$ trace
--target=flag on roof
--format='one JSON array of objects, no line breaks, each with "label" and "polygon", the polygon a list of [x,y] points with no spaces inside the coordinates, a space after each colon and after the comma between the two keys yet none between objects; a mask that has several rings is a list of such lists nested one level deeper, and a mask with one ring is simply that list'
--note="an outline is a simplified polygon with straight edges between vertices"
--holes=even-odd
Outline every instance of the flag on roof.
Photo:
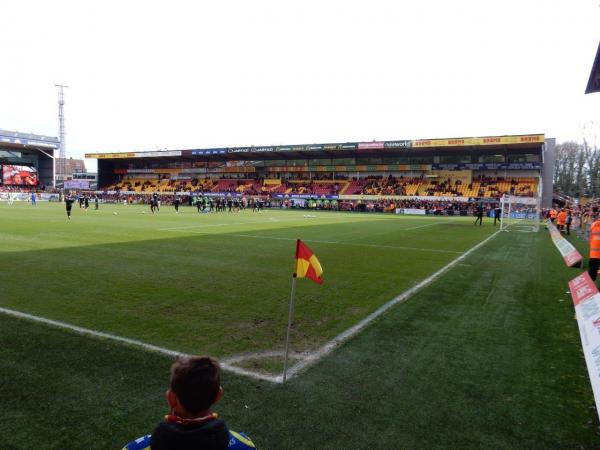
[{"label": "flag on roof", "polygon": [[319,284],[323,283],[321,276],[323,272],[321,265],[319,261],[310,248],[299,239],[297,239],[296,254],[295,276],[298,278],[308,278]]}]

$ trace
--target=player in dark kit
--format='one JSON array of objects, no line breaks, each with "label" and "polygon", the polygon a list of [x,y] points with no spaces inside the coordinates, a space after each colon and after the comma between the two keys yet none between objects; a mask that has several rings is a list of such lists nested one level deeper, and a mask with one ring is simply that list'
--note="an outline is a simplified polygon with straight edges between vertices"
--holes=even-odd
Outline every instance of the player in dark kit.
[{"label": "player in dark kit", "polygon": [[476,219],[474,223],[476,226],[478,221],[480,226],[482,225],[482,220],[484,212],[484,209],[482,205],[478,205],[476,209]]},{"label": "player in dark kit", "polygon": [[72,206],[74,202],[74,199],[70,196],[69,196],[65,197],[66,212],[69,220],[71,219],[71,216]]},{"label": "player in dark kit", "polygon": [[181,203],[181,202],[180,198],[176,196],[174,200],[174,207],[175,209],[177,215],[179,211],[179,207]]},{"label": "player in dark kit", "polygon": [[501,215],[502,209],[498,206],[496,206],[494,210],[494,226],[495,226],[497,222],[501,222]]},{"label": "player in dark kit", "polygon": [[157,212],[159,212],[159,204],[158,195],[157,193],[153,193],[151,201],[151,209],[152,213]]}]

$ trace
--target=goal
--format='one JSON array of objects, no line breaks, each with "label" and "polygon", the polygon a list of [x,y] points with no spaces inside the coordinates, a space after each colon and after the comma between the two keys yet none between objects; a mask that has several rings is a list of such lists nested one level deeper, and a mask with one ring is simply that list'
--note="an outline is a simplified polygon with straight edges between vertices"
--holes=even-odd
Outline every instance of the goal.
[{"label": "goal", "polygon": [[540,197],[521,197],[510,195],[504,195],[501,199],[500,208],[501,206],[500,230],[522,232],[535,232],[539,231],[540,226],[541,206],[541,201]]}]

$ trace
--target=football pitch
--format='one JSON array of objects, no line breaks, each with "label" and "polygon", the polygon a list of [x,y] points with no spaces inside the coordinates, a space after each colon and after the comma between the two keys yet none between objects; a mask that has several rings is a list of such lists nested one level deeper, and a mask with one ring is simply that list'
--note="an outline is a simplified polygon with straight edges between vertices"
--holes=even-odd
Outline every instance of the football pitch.
[{"label": "football pitch", "polygon": [[473,227],[471,219],[325,213],[308,214],[304,211],[265,210],[260,213],[249,210],[236,213],[198,214],[193,208],[183,208],[179,215],[169,206],[153,216],[145,206],[104,205],[97,211],[74,208],[72,220],[68,221],[64,209],[56,204],[37,205],[16,204],[11,207],[3,205],[0,240],[4,271],[2,307],[128,338],[180,352],[230,357],[251,352],[279,351],[284,344],[296,238],[304,240],[318,256],[325,271],[325,283],[320,286],[302,279],[298,285],[293,340],[294,351],[309,351],[317,348],[355,324],[381,306],[461,255],[493,232],[491,227]]},{"label": "football pitch", "polygon": [[[498,233],[489,219],[479,228],[470,217],[431,217],[272,210],[206,214],[184,207],[179,215],[170,206],[153,216],[145,206],[102,205],[98,211],[75,208],[69,222],[62,204],[0,204],[0,308],[171,351],[216,356],[258,379],[229,372],[225,373],[226,396],[219,410],[232,429],[248,432],[261,448],[593,448],[598,439],[596,418],[569,297],[565,293],[567,280],[579,273],[564,267],[545,230],[535,233]],[[117,448],[126,441],[149,431],[160,417],[170,358],[115,341],[4,314],[0,315],[0,365],[6,375],[1,378],[0,395],[7,400],[0,432],[8,437],[8,448]],[[298,237],[310,246],[324,267],[324,285],[298,280],[292,342],[296,363],[308,354],[315,366],[303,369],[286,385],[264,381],[281,371],[295,246]],[[322,351],[362,322],[367,326],[333,352]],[[27,430],[37,405],[52,412],[52,417],[35,419],[34,433]],[[415,286],[420,288],[407,298],[401,296]],[[402,302],[373,317],[396,300]],[[63,421],[55,409],[67,412]],[[70,416],[80,425],[68,425]]]}]

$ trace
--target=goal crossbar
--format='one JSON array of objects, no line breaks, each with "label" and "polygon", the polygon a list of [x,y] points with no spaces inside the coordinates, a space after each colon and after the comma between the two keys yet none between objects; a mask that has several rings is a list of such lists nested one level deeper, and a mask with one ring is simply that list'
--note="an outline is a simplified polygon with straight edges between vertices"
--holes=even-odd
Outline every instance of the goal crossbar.
[{"label": "goal crossbar", "polygon": [[541,202],[539,197],[522,197],[511,195],[504,195],[501,199],[500,205],[501,209],[500,225],[500,229],[504,231],[529,232],[536,232],[540,229]]}]

